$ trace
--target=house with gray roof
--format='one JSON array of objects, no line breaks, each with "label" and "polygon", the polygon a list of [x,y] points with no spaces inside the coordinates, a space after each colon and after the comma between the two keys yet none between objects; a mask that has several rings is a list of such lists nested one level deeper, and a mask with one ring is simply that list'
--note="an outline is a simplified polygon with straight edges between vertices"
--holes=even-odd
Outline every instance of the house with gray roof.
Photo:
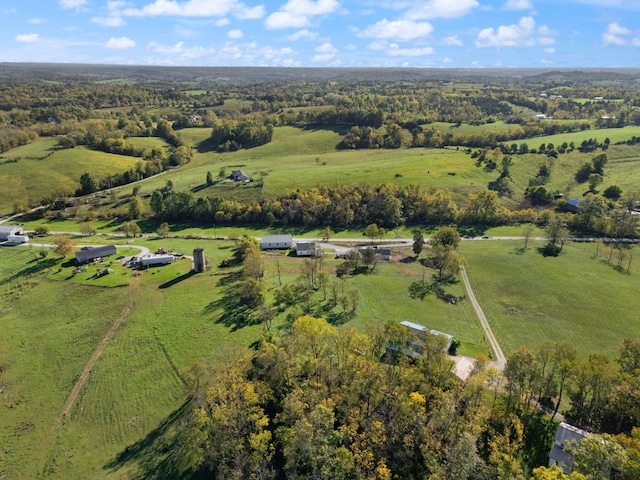
[{"label": "house with gray roof", "polygon": [[236,182],[249,182],[251,181],[251,177],[241,170],[233,170],[229,178],[233,181]]},{"label": "house with gray roof", "polygon": [[574,459],[572,455],[565,450],[565,445],[568,440],[574,440],[578,442],[587,436],[588,432],[563,422],[561,422],[556,433],[555,440],[549,455],[549,466],[557,465],[562,468],[565,474],[571,473],[574,463]]}]

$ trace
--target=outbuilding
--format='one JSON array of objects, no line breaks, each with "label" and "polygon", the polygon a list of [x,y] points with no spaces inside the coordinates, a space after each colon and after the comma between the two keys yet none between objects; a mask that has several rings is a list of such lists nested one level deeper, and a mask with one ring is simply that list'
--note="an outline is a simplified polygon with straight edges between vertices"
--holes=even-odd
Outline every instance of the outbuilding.
[{"label": "outbuilding", "polygon": [[581,203],[580,199],[576,197],[571,197],[566,200],[566,207],[567,211],[574,213],[578,213],[580,203]]},{"label": "outbuilding", "polygon": [[230,178],[231,180],[237,182],[249,182],[251,181],[251,177],[241,170],[235,170],[231,172]]},{"label": "outbuilding", "polygon": [[296,256],[308,256],[317,257],[322,255],[322,249],[314,242],[297,242],[295,245]]},{"label": "outbuilding", "polygon": [[7,241],[9,236],[19,235],[23,235],[23,228],[19,226],[9,225],[0,225],[0,241]]},{"label": "outbuilding", "polygon": [[575,440],[577,443],[587,436],[587,432],[581,429],[566,423],[562,422],[558,427],[553,445],[549,455],[549,462],[548,466],[558,465],[563,470],[565,474],[570,474],[573,468],[574,460],[573,456],[566,451],[565,450],[566,442],[569,440]]},{"label": "outbuilding", "polygon": [[293,240],[291,234],[278,234],[274,235],[266,235],[262,237],[260,245],[262,250],[273,249],[288,249],[292,247]]},{"label": "outbuilding", "polygon": [[117,252],[115,245],[104,245],[106,246],[93,247],[89,246],[85,247],[75,253],[76,264],[82,264],[87,263],[95,259],[107,256],[116,254]]},{"label": "outbuilding", "polygon": [[145,268],[156,265],[156,266],[170,264],[174,262],[174,256],[169,254],[147,254],[139,257],[139,260],[142,267]]},{"label": "outbuilding", "polygon": [[428,329],[427,327],[407,321],[403,321],[399,324],[408,329],[419,338],[424,336],[427,332],[435,336],[443,336],[446,340],[446,351],[449,351],[453,341],[453,336],[449,334],[444,333],[434,329]]},{"label": "outbuilding", "polygon": [[369,247],[365,247],[359,248],[359,252],[364,255],[367,249],[369,248],[373,248],[375,252],[381,259],[386,260],[390,260],[391,256],[391,250],[387,248],[380,248],[376,245],[377,246]]}]

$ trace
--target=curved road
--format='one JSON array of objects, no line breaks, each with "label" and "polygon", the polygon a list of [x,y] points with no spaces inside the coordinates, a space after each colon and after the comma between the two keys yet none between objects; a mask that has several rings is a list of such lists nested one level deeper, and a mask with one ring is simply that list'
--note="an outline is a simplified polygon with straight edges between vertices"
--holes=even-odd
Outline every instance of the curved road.
[{"label": "curved road", "polygon": [[479,320],[490,347],[494,353],[494,364],[499,370],[503,370],[506,363],[506,360],[503,352],[493,333],[485,315],[475,296],[470,283],[467,272],[463,265],[461,268],[461,273],[468,297]]}]

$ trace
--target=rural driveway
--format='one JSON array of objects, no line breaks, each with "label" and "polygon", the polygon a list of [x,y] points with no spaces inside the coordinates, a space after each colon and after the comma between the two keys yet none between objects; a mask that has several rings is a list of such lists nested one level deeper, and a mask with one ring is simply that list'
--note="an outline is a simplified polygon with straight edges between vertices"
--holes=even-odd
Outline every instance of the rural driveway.
[{"label": "rural driveway", "polygon": [[494,366],[500,370],[503,370],[506,363],[506,360],[503,352],[493,333],[485,315],[475,296],[470,283],[467,272],[464,266],[461,269],[461,273],[468,297],[471,302],[475,312],[478,318],[491,349],[494,353]]}]

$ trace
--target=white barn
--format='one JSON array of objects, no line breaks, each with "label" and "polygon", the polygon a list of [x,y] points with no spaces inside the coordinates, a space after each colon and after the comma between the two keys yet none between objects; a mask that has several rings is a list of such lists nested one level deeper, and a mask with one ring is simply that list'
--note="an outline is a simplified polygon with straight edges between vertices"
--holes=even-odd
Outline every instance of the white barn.
[{"label": "white barn", "polygon": [[276,235],[266,235],[262,237],[260,245],[262,250],[273,249],[288,249],[292,247],[293,242],[292,235],[288,234],[278,234]]},{"label": "white barn", "polygon": [[23,228],[19,226],[11,225],[0,225],[0,241],[7,241],[9,236],[18,235],[23,235],[24,233]]}]

